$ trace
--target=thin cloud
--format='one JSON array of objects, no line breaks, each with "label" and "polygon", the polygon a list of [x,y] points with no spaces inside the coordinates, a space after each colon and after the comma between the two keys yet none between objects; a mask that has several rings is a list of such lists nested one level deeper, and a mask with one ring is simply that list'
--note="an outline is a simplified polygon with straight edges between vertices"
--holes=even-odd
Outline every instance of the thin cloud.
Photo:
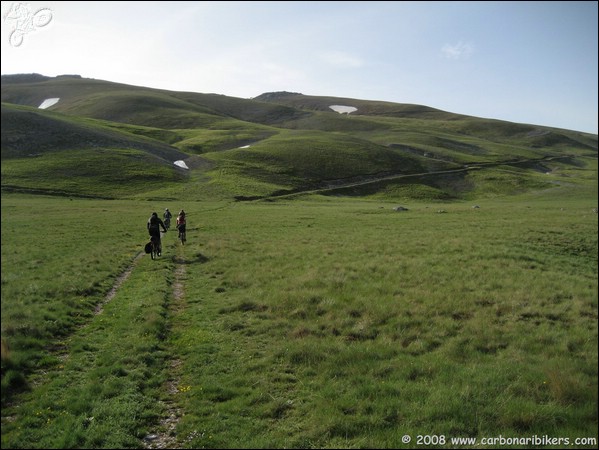
[{"label": "thin cloud", "polygon": [[325,52],[320,55],[320,58],[325,62],[331,65],[343,68],[356,68],[364,66],[364,62],[359,58],[348,53],[344,52]]},{"label": "thin cloud", "polygon": [[460,41],[456,44],[445,44],[441,49],[444,56],[448,59],[452,59],[456,60],[461,59],[468,59],[473,52],[473,48],[472,44]]}]

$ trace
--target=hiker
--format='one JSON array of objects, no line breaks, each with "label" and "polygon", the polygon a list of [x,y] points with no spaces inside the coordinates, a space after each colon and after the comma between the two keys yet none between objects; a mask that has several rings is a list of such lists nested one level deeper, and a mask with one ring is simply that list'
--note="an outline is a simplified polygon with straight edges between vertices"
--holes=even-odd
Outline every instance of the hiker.
[{"label": "hiker", "polygon": [[152,240],[157,244],[158,248],[158,256],[161,256],[161,247],[160,226],[166,234],[167,230],[163,221],[159,218],[157,213],[153,212],[147,223],[147,228]]}]

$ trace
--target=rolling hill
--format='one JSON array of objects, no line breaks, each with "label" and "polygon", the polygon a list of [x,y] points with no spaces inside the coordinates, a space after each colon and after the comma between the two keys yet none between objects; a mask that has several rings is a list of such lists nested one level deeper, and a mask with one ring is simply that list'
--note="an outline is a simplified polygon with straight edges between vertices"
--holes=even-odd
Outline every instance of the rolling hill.
[{"label": "rolling hill", "polygon": [[[413,446],[464,448],[492,446],[492,435],[532,446],[530,436],[560,436],[560,443],[575,448],[597,448],[597,136],[566,130],[472,117],[415,105],[271,91],[253,99],[151,89],[68,75],[54,78],[31,74],[2,76],[2,388],[2,448],[403,448]],[[183,246],[172,227],[163,238],[163,255],[156,260],[145,254],[147,216],[166,207],[187,212],[187,240]]]},{"label": "rolling hill", "polygon": [[[250,100],[221,95],[153,89],[67,75],[49,78],[38,74],[2,75],[2,189],[74,195],[94,195],[112,198],[156,196],[253,199],[314,190],[338,194],[441,199],[460,199],[500,192],[507,194],[548,187],[557,181],[544,175],[564,174],[597,158],[597,136],[568,130],[473,117],[417,105],[282,92],[265,93]],[[60,99],[46,110],[38,108],[46,99]],[[351,113],[341,114],[330,106],[350,107]]]}]

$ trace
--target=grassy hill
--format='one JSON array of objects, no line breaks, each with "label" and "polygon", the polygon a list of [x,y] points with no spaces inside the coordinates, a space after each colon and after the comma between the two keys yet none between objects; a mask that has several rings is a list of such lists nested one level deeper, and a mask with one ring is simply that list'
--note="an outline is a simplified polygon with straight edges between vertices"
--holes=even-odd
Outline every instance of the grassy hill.
[{"label": "grassy hill", "polygon": [[[597,448],[598,313],[597,280],[597,135],[465,116],[422,106],[273,92],[253,99],[150,89],[70,76],[51,78],[33,74],[2,77],[2,324],[2,448],[496,448],[484,438],[510,438],[509,448],[551,448],[556,446],[513,440],[550,436],[569,448]],[[148,215],[165,209],[188,211],[187,242],[182,246],[173,228],[163,236],[163,255],[155,261],[143,253]],[[330,111],[331,103],[358,107],[349,115]],[[61,99],[45,111],[37,107],[47,98]]]},{"label": "grassy hill", "polygon": [[2,103],[2,189],[10,190],[68,195],[98,196],[112,198],[147,190],[149,185],[168,182],[182,182],[188,178],[186,171],[172,163],[190,156],[161,142],[112,128],[92,119],[84,119],[32,108]]},{"label": "grassy hill", "polygon": [[[414,195],[418,198],[456,199],[472,197],[474,192],[507,191],[487,186],[494,178],[473,176],[470,170],[500,166],[509,179],[520,179],[514,192],[551,186],[552,180],[543,181],[536,175],[541,164],[546,174],[597,158],[597,136],[566,130],[471,117],[424,106],[355,99],[313,96],[284,92],[265,93],[253,99],[242,99],[220,95],[150,89],[69,75],[52,78],[32,74],[2,76],[2,185],[3,189],[32,190],[37,182],[47,192],[90,195],[92,182],[104,187],[113,175],[115,181],[132,180],[129,187],[104,193],[110,196],[153,196],[159,191],[168,196],[186,195],[192,198],[257,198],[315,189],[337,188],[350,195]],[[61,181],[64,174],[74,174],[72,161],[90,159],[89,169],[76,174],[85,180],[80,190],[73,178],[67,183]],[[340,114],[330,109],[331,105],[353,106],[358,109],[350,114]],[[34,109],[48,98],[59,98],[59,102],[45,110]],[[189,170],[171,166],[175,160],[188,161]],[[72,153],[59,161],[57,153],[68,150]],[[446,171],[466,170],[448,177]],[[525,169],[524,160],[537,169]]]}]

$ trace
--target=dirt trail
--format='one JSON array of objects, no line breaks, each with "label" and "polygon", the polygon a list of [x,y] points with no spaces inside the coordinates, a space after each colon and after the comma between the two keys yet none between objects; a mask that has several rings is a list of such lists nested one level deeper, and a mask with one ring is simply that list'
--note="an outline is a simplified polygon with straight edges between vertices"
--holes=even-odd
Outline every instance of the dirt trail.
[{"label": "dirt trail", "polygon": [[[147,435],[143,441],[144,447],[150,449],[168,449],[181,448],[176,435],[176,427],[182,415],[182,411],[177,404],[176,397],[179,393],[180,380],[179,373],[181,362],[179,359],[171,359],[169,376],[165,386],[169,397],[161,402],[165,405],[166,415],[162,418],[157,426],[158,430]],[[172,318],[185,309],[184,282],[186,272],[186,261],[180,257],[176,256],[172,259],[176,263],[176,268],[174,273],[173,292],[173,298],[169,305],[169,316]]]},{"label": "dirt trail", "polygon": [[[130,265],[126,269],[116,280],[110,291],[106,295],[102,301],[95,306],[94,311],[94,315],[102,314],[104,306],[114,298],[119,288],[128,278],[131,274],[135,266],[144,253],[140,252],[132,261]],[[68,345],[67,341],[56,343],[47,349],[64,363],[69,358],[69,347]],[[31,382],[33,386],[37,386],[43,383],[47,374],[44,370],[40,377],[34,376]],[[84,328],[88,324],[83,324],[72,332],[71,337],[76,331]]]},{"label": "dirt trail", "polygon": [[[144,447],[150,449],[159,449],[180,448],[176,435],[176,428],[182,413],[175,400],[175,396],[179,393],[179,369],[181,361],[173,358],[170,362],[170,370],[168,379],[166,383],[166,390],[169,398],[163,401],[167,413],[159,422],[157,431],[146,436],[143,441]],[[169,316],[175,316],[185,307],[184,286],[184,281],[186,273],[186,261],[180,257],[174,255],[173,260],[176,265],[173,286],[173,297],[169,305]],[[118,290],[131,274],[139,259],[146,254],[140,252],[125,271],[119,276],[103,301],[96,306],[95,315],[102,314],[104,305],[114,298]]]},{"label": "dirt trail", "polygon": [[[154,449],[168,449],[180,448],[176,435],[176,427],[182,415],[182,411],[177,405],[175,398],[179,391],[180,382],[179,375],[180,360],[173,358],[170,362],[169,376],[166,383],[167,399],[163,401],[165,406],[166,414],[160,421],[157,427],[157,431],[149,434],[143,440],[143,448]],[[176,265],[173,286],[173,297],[169,305],[169,316],[175,316],[185,308],[184,283],[186,272],[186,261],[180,257],[174,255],[173,260]],[[119,275],[111,289],[101,302],[97,304],[94,311],[95,315],[102,314],[105,305],[115,297],[119,289],[132,273],[137,263],[146,253],[140,252],[126,269]],[[63,361],[68,358],[67,345],[61,347],[57,346],[54,350]]]},{"label": "dirt trail", "polygon": [[113,299],[121,285],[126,281],[131,274],[138,260],[145,254],[141,251],[134,259],[127,269],[118,277],[115,283],[102,302],[95,306],[95,315],[102,314],[104,305]]},{"label": "dirt trail", "polygon": [[322,185],[312,187],[302,187],[295,189],[280,191],[263,196],[256,196],[248,197],[240,196],[236,197],[236,201],[250,201],[289,197],[308,194],[331,193],[335,191],[388,181],[410,178],[419,178],[427,176],[433,176],[462,173],[477,170],[482,170],[486,168],[491,168],[504,165],[517,166],[524,164],[539,163],[554,160],[569,160],[573,157],[569,155],[563,156],[546,156],[541,158],[527,159],[515,159],[503,161],[489,162],[479,162],[465,163],[459,168],[450,169],[428,172],[405,174],[407,173],[376,174],[356,177],[352,179],[329,180]]}]

